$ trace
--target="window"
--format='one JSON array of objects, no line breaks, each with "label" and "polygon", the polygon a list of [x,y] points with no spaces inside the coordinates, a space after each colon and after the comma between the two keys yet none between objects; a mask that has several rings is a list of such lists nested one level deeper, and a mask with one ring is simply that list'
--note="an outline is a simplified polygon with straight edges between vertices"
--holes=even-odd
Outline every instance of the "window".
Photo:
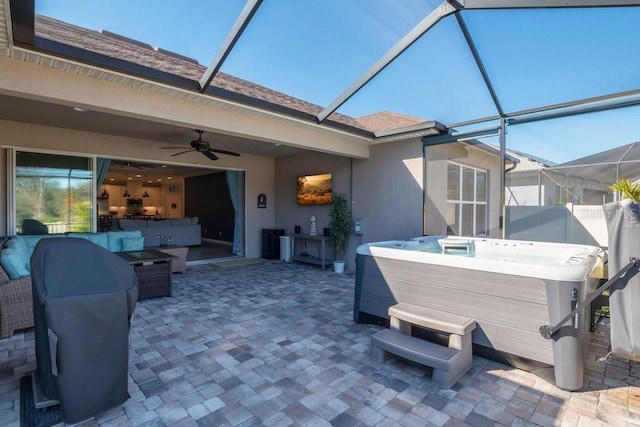
[{"label": "window", "polygon": [[28,152],[16,151],[15,192],[16,226],[18,233],[22,232],[22,224],[25,219],[34,219],[46,225],[49,233],[80,232],[91,231],[92,218],[93,214],[92,189],[93,176],[91,159],[87,158]]},{"label": "window", "polygon": [[454,163],[448,163],[447,184],[447,233],[451,235],[470,236],[487,235],[487,172],[482,170]]}]

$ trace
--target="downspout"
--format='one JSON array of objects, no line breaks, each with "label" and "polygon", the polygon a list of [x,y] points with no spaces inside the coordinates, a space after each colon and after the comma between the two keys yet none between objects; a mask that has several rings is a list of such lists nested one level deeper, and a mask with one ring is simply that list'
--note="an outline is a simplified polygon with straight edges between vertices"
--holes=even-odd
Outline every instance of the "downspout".
[{"label": "downspout", "polygon": [[423,236],[427,236],[427,227],[426,229],[427,221],[426,204],[427,198],[426,193],[427,195],[427,164],[428,166],[427,159],[427,151],[426,146],[423,141],[422,147],[423,163],[423,177],[422,181],[423,187],[422,191],[423,199],[423,226],[422,224],[423,232],[422,230]]}]

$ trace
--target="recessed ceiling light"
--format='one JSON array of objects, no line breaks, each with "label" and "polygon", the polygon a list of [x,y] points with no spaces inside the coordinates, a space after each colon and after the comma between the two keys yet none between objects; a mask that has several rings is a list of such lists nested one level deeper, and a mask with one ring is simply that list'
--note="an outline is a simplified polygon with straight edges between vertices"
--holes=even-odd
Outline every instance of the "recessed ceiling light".
[{"label": "recessed ceiling light", "polygon": [[160,178],[158,178],[157,181],[162,181],[162,179]]},{"label": "recessed ceiling light", "polygon": [[132,180],[132,177],[129,177],[126,179],[131,180]]},{"label": "recessed ceiling light", "polygon": [[163,165],[165,164],[161,165],[162,168],[167,168],[167,165]]},{"label": "recessed ceiling light", "polygon": [[110,181],[115,181],[115,179],[114,178],[110,178]]},{"label": "recessed ceiling light", "polygon": [[141,176],[141,174],[136,174],[136,177],[140,178]]},{"label": "recessed ceiling light", "polygon": [[171,176],[167,176],[167,179],[171,180],[173,178]]},{"label": "recessed ceiling light", "polygon": [[84,108],[80,107],[72,107],[74,111],[79,112],[87,112],[88,110]]}]

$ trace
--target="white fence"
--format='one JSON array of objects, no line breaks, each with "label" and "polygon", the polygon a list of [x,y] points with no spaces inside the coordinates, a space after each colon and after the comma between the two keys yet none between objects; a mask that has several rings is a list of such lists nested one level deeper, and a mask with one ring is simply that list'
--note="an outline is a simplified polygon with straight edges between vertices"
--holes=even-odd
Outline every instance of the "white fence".
[{"label": "white fence", "polygon": [[608,247],[607,227],[604,213],[601,205],[580,205],[568,204],[564,206],[506,206],[506,238],[510,239],[584,244],[600,246],[604,248]]}]

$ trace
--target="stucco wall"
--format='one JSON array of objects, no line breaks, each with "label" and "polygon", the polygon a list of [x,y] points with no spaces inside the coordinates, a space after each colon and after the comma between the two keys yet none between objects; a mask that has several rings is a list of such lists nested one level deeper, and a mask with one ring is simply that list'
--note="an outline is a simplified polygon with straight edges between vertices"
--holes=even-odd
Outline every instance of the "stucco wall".
[{"label": "stucco wall", "polygon": [[353,210],[354,218],[362,218],[363,234],[357,238],[362,243],[394,239],[405,239],[422,235],[423,185],[423,167],[422,144],[419,138],[408,141],[403,141],[380,144],[372,146],[369,159],[354,161],[354,201]]},{"label": "stucco wall", "polygon": [[[244,154],[240,157],[225,156],[216,162],[203,161],[198,153],[181,156],[181,164],[169,152],[158,148],[167,144],[152,141],[135,139],[42,126],[5,121],[0,121],[0,146],[11,146],[56,151],[64,153],[93,155],[125,158],[129,160],[157,161],[169,164],[179,164],[191,166],[223,168],[246,171],[245,203],[246,207],[246,257],[259,257],[261,253],[260,229],[273,227],[275,210],[272,204],[265,209],[257,209],[255,201],[258,194],[263,193],[273,199],[275,194],[274,181],[274,159],[269,157],[248,155]],[[6,172],[1,174],[0,181],[0,194],[5,193],[0,199],[0,218],[2,234],[6,234]],[[2,171],[4,172],[6,163],[3,149],[2,153]]]},{"label": "stucco wall", "polygon": [[352,160],[348,158],[318,153],[310,153],[276,158],[276,227],[285,229],[286,234],[293,233],[295,225],[301,225],[303,233],[308,233],[310,225],[310,218],[313,214],[318,220],[318,232],[328,225],[328,214],[331,206],[298,206],[295,200],[297,177],[301,175],[333,173],[333,191],[344,193],[352,200],[352,210],[353,218],[360,218],[363,222],[363,235],[352,235],[345,252],[346,270],[355,271],[355,250],[360,243],[390,239],[407,238],[422,235],[422,152],[420,139],[408,142],[376,145],[371,147],[369,160]]},{"label": "stucco wall", "polygon": [[318,233],[321,234],[324,227],[328,227],[328,214],[332,205],[296,205],[297,176],[332,173],[332,191],[345,194],[350,197],[351,180],[350,167],[351,159],[328,154],[308,152],[289,156],[278,157],[275,161],[276,212],[275,221],[276,228],[283,228],[287,234],[293,234],[295,225],[300,225],[303,233],[309,233],[311,216],[316,216]]}]

